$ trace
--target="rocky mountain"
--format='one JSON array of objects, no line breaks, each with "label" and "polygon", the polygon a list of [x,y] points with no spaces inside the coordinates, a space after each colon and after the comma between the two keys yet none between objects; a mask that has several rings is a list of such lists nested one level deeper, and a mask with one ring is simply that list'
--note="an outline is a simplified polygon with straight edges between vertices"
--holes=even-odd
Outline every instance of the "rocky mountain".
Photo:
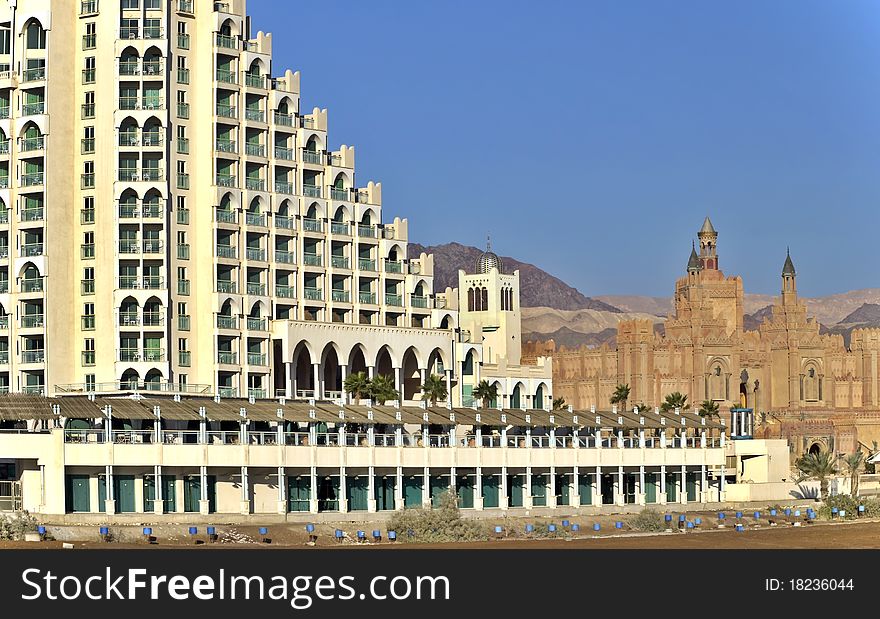
[{"label": "rocky mountain", "polygon": [[652,320],[658,323],[660,318],[651,314],[630,312],[611,312],[595,310],[562,310],[544,307],[523,307],[522,312],[522,337],[524,341],[533,340],[547,341],[552,338],[558,347],[576,348],[582,345],[599,346],[605,342],[612,346],[616,343],[617,322],[639,318]]},{"label": "rocky mountain", "polygon": [[[556,309],[569,310],[589,309],[617,313],[622,311],[612,305],[587,297],[574,288],[532,264],[525,263],[510,257],[501,256],[506,272],[520,271],[521,307],[548,306]],[[408,254],[410,258],[418,257],[421,252],[434,254],[435,291],[441,291],[447,287],[458,287],[458,270],[463,269],[471,273],[482,250],[457,243],[450,243],[433,246],[423,246],[416,243],[408,243]]]},{"label": "rocky mountain", "polygon": [[857,309],[846,317],[839,321],[838,325],[848,324],[870,326],[880,326],[880,304],[876,303],[864,303]]}]

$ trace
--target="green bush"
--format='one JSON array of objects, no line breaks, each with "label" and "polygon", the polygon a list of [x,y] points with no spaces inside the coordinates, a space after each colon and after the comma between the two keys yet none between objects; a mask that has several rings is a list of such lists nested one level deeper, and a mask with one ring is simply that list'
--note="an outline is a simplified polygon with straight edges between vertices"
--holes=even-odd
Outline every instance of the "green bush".
[{"label": "green bush", "polygon": [[19,540],[23,539],[25,533],[34,532],[38,523],[37,519],[25,511],[12,516],[0,517],[0,540]]},{"label": "green bush", "polygon": [[843,519],[848,520],[858,518],[858,505],[864,505],[865,509],[864,516],[873,517],[880,517],[880,500],[872,498],[864,498],[857,500],[850,495],[842,494],[827,497],[828,498],[817,511],[819,518],[828,520],[832,518],[832,508],[836,507],[838,511],[845,510],[846,514]]},{"label": "green bush", "polygon": [[436,508],[410,508],[394,514],[388,524],[388,529],[397,532],[397,540],[408,543],[429,543],[475,541],[486,540],[488,536],[483,526],[478,522],[462,518],[458,509],[455,495],[445,491],[440,498],[440,505]]},{"label": "green bush", "polygon": [[656,532],[663,531],[667,528],[663,515],[655,510],[650,508],[646,508],[627,522],[635,531]]}]

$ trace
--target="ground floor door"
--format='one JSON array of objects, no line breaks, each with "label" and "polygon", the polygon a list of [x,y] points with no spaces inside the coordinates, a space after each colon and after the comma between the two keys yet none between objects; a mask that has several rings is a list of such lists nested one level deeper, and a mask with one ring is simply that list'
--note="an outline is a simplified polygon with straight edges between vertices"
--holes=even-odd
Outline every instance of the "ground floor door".
[{"label": "ground floor door", "polygon": [[349,511],[366,511],[368,507],[369,486],[368,477],[364,475],[358,476],[346,476],[346,489]]},{"label": "ground floor door", "polygon": [[329,511],[338,511],[340,508],[339,504],[340,494],[340,484],[338,476],[327,476],[323,477],[319,477],[318,488],[318,512]]},{"label": "ground floor door", "polygon": [[523,498],[523,484],[524,476],[520,475],[509,475],[507,484],[508,492],[508,505],[511,507],[521,507],[524,505]]},{"label": "ground floor door", "polygon": [[431,505],[434,507],[440,507],[440,500],[443,493],[448,491],[449,489],[448,477],[444,475],[438,476],[430,476],[430,489]]},{"label": "ground floor door", "polygon": [[298,476],[287,476],[287,482],[288,512],[306,512],[310,510],[310,493],[311,489],[310,478],[307,474]]},{"label": "ground floor door", "polygon": [[545,506],[547,505],[547,488],[546,484],[547,476],[544,474],[533,474],[531,480],[531,487],[532,505],[536,507]]},{"label": "ground floor door", "polygon": [[68,474],[65,479],[66,491],[66,510],[68,513],[79,512],[90,512],[90,499],[89,476],[85,475]]},{"label": "ground floor door", "polygon": [[588,474],[580,474],[578,477],[578,488],[580,503],[580,505],[592,505],[592,475]]},{"label": "ground floor door", "polygon": [[483,504],[484,508],[494,508],[499,507],[499,476],[495,475],[482,475],[482,490]]},{"label": "ground floor door", "polygon": [[659,477],[657,473],[645,473],[645,488],[644,490],[646,503],[656,503],[657,501],[658,486],[659,482]]},{"label": "ground floor door", "polygon": [[614,488],[616,475],[608,474],[603,474],[601,478],[601,490],[602,504],[614,504]]},{"label": "ground floor door", "polygon": [[675,502],[677,495],[677,482],[675,473],[666,473],[666,498],[667,502]]},{"label": "ground floor door", "polygon": [[474,476],[468,475],[457,475],[456,480],[456,488],[459,508],[474,508]]},{"label": "ground floor door", "polygon": [[422,505],[423,487],[423,475],[412,475],[405,476],[403,481],[404,503],[404,507],[419,507]]},{"label": "ground floor door", "polygon": [[556,504],[560,506],[566,506],[570,505],[570,483],[571,477],[566,474],[557,474],[555,477]]},{"label": "ground floor door", "polygon": [[638,477],[638,473],[625,473],[623,477],[624,483],[624,499],[626,504],[635,504],[637,497]]},{"label": "ground floor door", "polygon": [[396,478],[394,475],[376,476],[374,483],[375,485],[375,491],[376,509],[379,511],[389,511],[395,509],[395,502]]},{"label": "ground floor door", "polygon": [[698,499],[697,494],[698,476],[698,472],[686,472],[686,483],[687,501],[692,502],[696,502]]},{"label": "ground floor door", "polygon": [[[200,511],[201,489],[201,477],[198,475],[189,475],[184,480],[184,511],[196,513]],[[216,477],[212,475],[206,476],[207,488],[206,487],[209,507],[209,513],[216,513]]]},{"label": "ground floor door", "polygon": [[135,479],[133,475],[113,475],[115,507],[117,513],[131,513],[135,512]]}]

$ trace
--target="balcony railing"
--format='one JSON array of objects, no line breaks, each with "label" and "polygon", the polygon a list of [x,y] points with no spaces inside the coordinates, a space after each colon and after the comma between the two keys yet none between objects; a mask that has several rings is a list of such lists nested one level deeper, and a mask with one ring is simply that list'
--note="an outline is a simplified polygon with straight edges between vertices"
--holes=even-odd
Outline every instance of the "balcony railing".
[{"label": "balcony railing", "polygon": [[315,151],[307,150],[303,150],[303,160],[305,163],[318,164],[323,164],[323,153]]},{"label": "balcony railing", "polygon": [[30,208],[26,208],[21,210],[21,220],[25,222],[34,221],[40,221],[44,219],[44,211],[43,207],[34,207]]},{"label": "balcony railing", "polygon": [[222,364],[233,365],[237,365],[237,354],[233,352],[229,352],[220,351],[218,354],[218,363]]},{"label": "balcony railing", "polygon": [[26,69],[22,71],[22,81],[25,82],[37,81],[41,81],[46,79],[46,72],[45,67],[38,67],[36,68],[32,68]]},{"label": "balcony railing", "polygon": [[190,331],[191,321],[190,316],[185,314],[179,314],[177,317],[178,330],[185,331]]},{"label": "balcony railing", "polygon": [[161,312],[156,312],[145,311],[143,314],[143,326],[160,326],[164,325],[164,317]]},{"label": "balcony railing", "polygon": [[190,260],[190,244],[185,244],[179,243],[177,246],[177,258],[183,260]]},{"label": "balcony railing", "polygon": [[191,351],[178,351],[178,365],[188,367],[191,365]]},{"label": "balcony railing", "polygon": [[410,299],[411,306],[417,308],[428,308],[428,297],[426,296],[411,294]]},{"label": "balcony railing", "polygon": [[358,269],[365,271],[377,271],[376,260],[372,259],[362,258],[358,258]]},{"label": "balcony railing", "polygon": [[331,298],[333,302],[340,303],[350,303],[350,295],[348,291],[340,290],[331,290]]},{"label": "balcony railing", "polygon": [[390,293],[385,293],[385,304],[392,306],[402,306],[403,304],[402,295],[398,294]]},{"label": "balcony railing", "polygon": [[301,221],[303,221],[303,230],[310,232],[322,232],[322,223],[319,219],[305,218]]},{"label": "balcony railing", "polygon": [[95,293],[95,279],[82,279],[81,282],[81,295],[91,295]]},{"label": "balcony railing", "polygon": [[218,243],[216,251],[218,257],[234,259],[237,257],[237,252],[235,247],[228,245],[219,245]]},{"label": "balcony railing", "polygon": [[237,317],[221,314],[217,314],[216,320],[217,328],[222,329],[237,329],[238,327]]},{"label": "balcony railing", "polygon": [[237,84],[237,77],[235,72],[230,70],[222,69],[217,69],[216,75],[218,82],[233,84]]},{"label": "balcony railing", "polygon": [[81,141],[81,154],[91,154],[95,152],[95,138],[82,138]]},{"label": "balcony railing", "polygon": [[83,0],[81,2],[80,15],[87,15],[94,14],[98,13],[98,0]]},{"label": "balcony railing", "polygon": [[295,116],[292,114],[288,114],[280,113],[276,111],[274,114],[274,120],[275,124],[283,126],[292,127],[294,126],[294,122]]},{"label": "balcony railing", "polygon": [[140,326],[140,318],[136,312],[120,312],[118,322],[120,326]]},{"label": "balcony railing", "polygon": [[217,138],[216,143],[216,149],[218,152],[231,153],[237,153],[237,146],[236,141],[230,139],[222,138]]},{"label": "balcony railing", "polygon": [[276,146],[274,148],[274,155],[276,159],[289,160],[291,161],[295,159],[295,152],[293,148],[289,148]]},{"label": "balcony railing", "polygon": [[293,286],[278,284],[276,284],[275,289],[275,294],[277,297],[291,299],[295,299],[295,287]]},{"label": "balcony railing", "polygon": [[251,330],[262,331],[267,331],[267,319],[262,317],[253,317],[249,316],[247,319],[247,329]]},{"label": "balcony railing", "polygon": [[218,186],[231,188],[236,187],[236,176],[227,174],[219,174],[218,172],[216,179],[216,183]]},{"label": "balcony railing", "polygon": [[322,263],[322,259],[321,255],[305,253],[303,256],[303,261],[306,266],[312,266],[319,267]]},{"label": "balcony railing", "polygon": [[136,254],[140,253],[140,243],[136,240],[120,240],[119,243],[119,254]]},{"label": "balcony railing", "polygon": [[252,261],[257,261],[266,262],[266,250],[261,248],[247,248],[246,251],[247,260]]},{"label": "balcony railing", "polygon": [[258,282],[247,282],[246,287],[247,294],[253,296],[266,296],[266,285]]},{"label": "balcony railing", "polygon": [[96,79],[96,68],[86,69],[82,70],[82,84],[91,84],[95,83]]},{"label": "balcony railing", "polygon": [[348,189],[337,188],[335,187],[331,187],[331,199],[336,200],[349,200],[350,196],[350,193]]},{"label": "balcony railing", "polygon": [[358,224],[358,235],[362,237],[375,238],[377,237],[377,229],[375,225]]},{"label": "balcony railing", "polygon": [[218,103],[216,109],[217,116],[233,119],[237,119],[237,112],[236,107],[231,105]]},{"label": "balcony railing", "polygon": [[231,36],[216,33],[216,39],[215,37],[216,46],[219,47],[236,50],[240,48],[239,39]]},{"label": "balcony railing", "polygon": [[331,267],[341,269],[349,269],[349,258],[342,256],[331,256]]},{"label": "balcony railing", "polygon": [[263,110],[255,109],[249,109],[245,108],[245,120],[265,123],[265,113]]},{"label": "balcony railing", "polygon": [[216,285],[216,289],[218,293],[222,293],[235,294],[237,290],[236,282],[227,280],[217,280]]},{"label": "balcony railing", "polygon": [[[217,390],[217,394],[222,397],[227,398],[233,398],[237,397],[238,393],[238,389],[234,387],[220,386]],[[237,431],[235,434],[238,435]]]},{"label": "balcony railing", "polygon": [[20,251],[22,257],[26,257],[43,255],[43,249],[44,251],[43,243],[29,243],[21,245]]},{"label": "balcony railing", "polygon": [[164,278],[161,276],[144,276],[142,277],[130,275],[132,276],[119,276],[119,289],[146,289],[155,290],[164,288]]},{"label": "balcony railing", "polygon": [[245,152],[247,156],[265,157],[265,147],[263,144],[251,143],[245,143]]},{"label": "balcony railing", "polygon": [[375,293],[360,291],[359,294],[359,302],[362,304],[376,304],[376,297]]},{"label": "balcony railing", "polygon": [[81,104],[81,119],[91,119],[95,118],[95,104]]},{"label": "balcony railing", "polygon": [[44,314],[30,314],[21,316],[21,324],[22,328],[42,328],[44,325]]},{"label": "balcony railing", "polygon": [[190,34],[178,33],[177,38],[177,47],[181,49],[186,49],[186,50],[190,49]]},{"label": "balcony railing", "polygon": [[93,189],[95,186],[95,173],[85,173],[81,175],[81,189]]},{"label": "balcony railing", "polygon": [[20,284],[21,292],[26,293],[42,292],[44,288],[43,279],[41,278],[26,278],[21,280]]},{"label": "balcony railing", "polygon": [[[37,137],[21,139],[19,147],[20,151],[25,152],[44,149],[45,143],[44,136],[37,136]],[[8,145],[7,150],[8,152]]]},{"label": "balcony railing", "polygon": [[177,0],[177,11],[192,14],[194,13],[194,0]]},{"label": "balcony railing", "polygon": [[180,279],[177,283],[177,291],[179,295],[186,295],[186,296],[190,295],[190,280],[186,279]]},{"label": "balcony railing", "polygon": [[351,236],[350,224],[346,222],[331,221],[330,225],[331,227],[331,234],[338,235]]},{"label": "balcony railing", "polygon": [[81,318],[81,326],[82,330],[94,330],[96,325],[96,320],[94,315],[82,315]]},{"label": "balcony railing", "polygon": [[291,195],[293,195],[295,191],[294,184],[289,182],[281,181],[276,180],[274,185],[276,193],[281,193]]},{"label": "balcony railing", "polygon": [[215,211],[215,217],[217,222],[222,223],[226,223],[235,224],[237,221],[237,211],[233,210],[227,210],[216,206]]},{"label": "balcony railing", "polygon": [[95,259],[95,243],[89,243],[87,244],[81,244],[81,259]]},{"label": "balcony railing", "polygon": [[287,264],[295,264],[295,259],[294,252],[285,250],[275,249],[275,261],[280,263]]},{"label": "balcony railing", "polygon": [[275,214],[274,219],[275,227],[278,228],[293,230],[295,227],[295,221],[293,217]]},{"label": "balcony railing", "polygon": [[123,168],[118,170],[118,180],[122,182],[158,182],[163,180],[163,170],[155,168],[147,168],[140,171],[130,168]]},{"label": "balcony railing", "polygon": [[267,364],[266,360],[267,356],[265,354],[261,353],[247,352],[247,359],[248,365],[257,366],[266,366]]},{"label": "balcony railing", "polygon": [[83,35],[82,40],[82,49],[85,50],[96,49],[96,34],[86,34],[88,35]]},{"label": "balcony railing", "polygon": [[254,191],[265,191],[265,180],[258,178],[252,178],[248,177],[246,180],[246,189]]},{"label": "balcony railing", "polygon": [[249,73],[245,73],[245,82],[246,86],[251,87],[265,89],[266,87],[266,77],[262,75],[255,74]]},{"label": "balcony railing", "polygon": [[190,108],[188,103],[177,103],[177,117],[184,119],[189,119],[189,112]]},{"label": "balcony railing", "polygon": [[21,182],[22,186],[26,187],[35,186],[40,186],[44,184],[44,172],[35,172],[33,173],[26,173],[21,176]]},{"label": "balcony railing", "polygon": [[22,359],[22,363],[43,363],[45,358],[44,351],[45,350],[40,349],[36,350],[26,350],[21,352]]},{"label": "balcony railing", "polygon": [[143,253],[161,253],[163,250],[163,242],[155,239],[149,239],[143,241]]},{"label": "balcony railing", "polygon": [[389,273],[393,273],[400,274],[403,272],[403,262],[386,259],[384,262],[385,271]]},{"label": "balcony railing", "polygon": [[190,80],[190,73],[189,69],[181,68],[177,68],[177,82],[181,84],[189,84]]},{"label": "balcony railing", "polygon": [[177,172],[177,189],[190,189],[190,179],[189,174]]},{"label": "balcony railing", "polygon": [[304,290],[304,298],[307,300],[318,301],[322,301],[322,292],[320,288],[313,288],[306,287]]}]

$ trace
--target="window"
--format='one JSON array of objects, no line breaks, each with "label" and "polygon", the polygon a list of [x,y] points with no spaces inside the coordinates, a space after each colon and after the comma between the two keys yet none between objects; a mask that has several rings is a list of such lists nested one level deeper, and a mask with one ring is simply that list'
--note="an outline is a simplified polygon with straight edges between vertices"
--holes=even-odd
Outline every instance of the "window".
[{"label": "window", "polygon": [[84,58],[83,84],[89,84],[95,82],[96,72],[96,58],[92,56]]},{"label": "window", "polygon": [[89,22],[85,24],[85,33],[83,37],[83,49],[94,49],[96,46],[96,26],[95,22]]},{"label": "window", "polygon": [[85,374],[85,385],[86,391],[92,392],[95,391],[96,382],[95,378],[95,374]]},{"label": "window", "polygon": [[161,10],[161,0],[145,0],[144,7],[148,10]]},{"label": "window", "polygon": [[11,38],[10,36],[11,30],[7,27],[3,27],[5,28],[0,28],[0,54],[10,54],[10,42]]},{"label": "window", "polygon": [[46,49],[46,32],[37,21],[33,21],[27,26],[26,39],[26,43],[27,49]]},{"label": "window", "polygon": [[82,324],[82,330],[95,330],[95,307],[94,303],[86,303],[83,305]]},{"label": "window", "polygon": [[95,147],[95,135],[94,126],[86,126],[83,131],[82,146],[81,150],[82,154],[94,153]]},{"label": "window", "polygon": [[122,0],[121,4],[121,8],[125,10],[134,9],[139,9],[139,0]]}]

